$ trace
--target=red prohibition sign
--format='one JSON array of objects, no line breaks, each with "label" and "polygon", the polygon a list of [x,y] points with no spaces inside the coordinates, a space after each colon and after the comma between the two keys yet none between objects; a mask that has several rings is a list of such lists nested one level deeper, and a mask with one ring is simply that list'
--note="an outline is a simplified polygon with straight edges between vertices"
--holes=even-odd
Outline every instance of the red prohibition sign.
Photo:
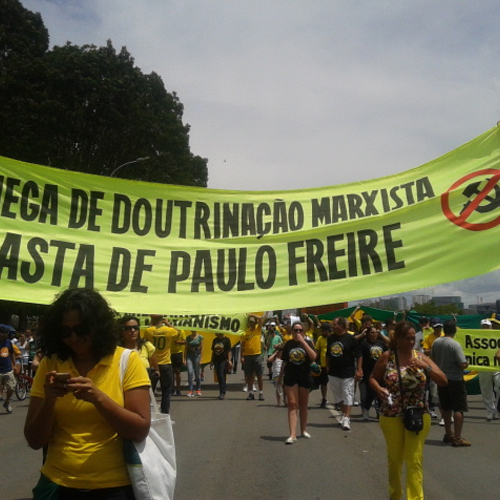
[{"label": "red prohibition sign", "polygon": [[[454,183],[441,197],[441,204],[443,212],[450,221],[460,227],[473,231],[480,231],[490,229],[500,224],[500,215],[496,218],[486,223],[473,223],[467,222],[467,218],[472,214],[484,199],[500,180],[500,170],[496,169],[483,169],[465,176]],[[462,213],[458,216],[454,214],[449,205],[449,193],[472,178],[487,175],[492,176],[486,185],[478,195],[472,201]]]}]

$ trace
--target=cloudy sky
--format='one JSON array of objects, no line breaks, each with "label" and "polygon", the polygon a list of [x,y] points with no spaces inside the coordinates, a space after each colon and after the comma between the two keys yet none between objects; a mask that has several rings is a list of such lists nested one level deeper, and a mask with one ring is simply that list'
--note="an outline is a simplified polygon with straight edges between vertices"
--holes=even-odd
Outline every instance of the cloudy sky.
[{"label": "cloudy sky", "polygon": [[[142,71],[160,73],[168,90],[176,92],[185,107],[184,121],[191,125],[191,151],[209,160],[209,188],[240,190],[264,190],[291,189],[339,184],[379,177],[413,168],[444,154],[488,130],[500,120],[500,3],[496,0],[376,0],[265,0],[21,0],[25,7],[41,13],[54,46],[66,43],[104,45],[109,38],[117,49],[125,45]],[[492,274],[417,292],[441,295],[461,295],[466,304],[500,298],[500,273]]]}]

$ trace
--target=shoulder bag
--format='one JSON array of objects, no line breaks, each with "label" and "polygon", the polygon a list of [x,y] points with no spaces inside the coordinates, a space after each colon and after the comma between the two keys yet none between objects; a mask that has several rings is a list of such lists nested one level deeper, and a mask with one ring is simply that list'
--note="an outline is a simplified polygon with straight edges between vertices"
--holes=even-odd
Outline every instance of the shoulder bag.
[{"label": "shoulder bag", "polygon": [[423,428],[423,416],[425,408],[425,398],[424,401],[424,407],[416,406],[404,406],[404,394],[401,373],[397,351],[394,351],[398,373],[398,378],[400,387],[400,391],[403,405],[403,421],[405,428],[409,431],[419,433]]},{"label": "shoulder bag", "polygon": [[[150,388],[151,405],[152,409],[150,430],[147,437],[142,442],[135,442],[124,439],[124,456],[136,500],[173,500],[176,480],[176,453],[171,419],[169,414],[160,413],[153,393]],[[120,381],[123,388],[123,380],[131,350],[125,349],[120,360]]]}]

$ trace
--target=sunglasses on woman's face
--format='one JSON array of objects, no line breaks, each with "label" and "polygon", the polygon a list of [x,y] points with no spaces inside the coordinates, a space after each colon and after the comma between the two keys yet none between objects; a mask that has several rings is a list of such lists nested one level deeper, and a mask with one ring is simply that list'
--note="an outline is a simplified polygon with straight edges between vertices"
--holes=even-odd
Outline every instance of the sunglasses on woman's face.
[{"label": "sunglasses on woman's face", "polygon": [[70,337],[74,332],[77,336],[81,337],[85,337],[89,335],[88,329],[85,325],[81,324],[82,325],[78,325],[71,327],[65,326],[61,326],[60,328],[59,335],[61,339],[66,339]]},{"label": "sunglasses on woman's face", "polygon": [[140,327],[137,325],[126,325],[122,327],[122,330],[125,331],[129,332],[134,331],[139,331]]},{"label": "sunglasses on woman's face", "polygon": [[293,332],[299,332],[300,333],[304,331],[301,329],[293,329]]}]

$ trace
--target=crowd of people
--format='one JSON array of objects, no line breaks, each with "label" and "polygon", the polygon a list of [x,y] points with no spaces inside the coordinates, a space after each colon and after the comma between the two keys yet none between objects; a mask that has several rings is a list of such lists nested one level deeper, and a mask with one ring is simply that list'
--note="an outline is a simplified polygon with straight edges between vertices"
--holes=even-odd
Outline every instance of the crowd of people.
[{"label": "crowd of people", "polygon": [[[440,411],[444,428],[443,443],[458,447],[472,446],[462,435],[467,402],[464,375],[467,362],[460,344],[453,339],[457,328],[453,321],[441,322],[440,318],[421,318],[419,329],[407,321],[379,323],[366,314],[358,320],[340,316],[330,321],[319,321],[317,317],[305,315],[278,319],[249,314],[246,332],[237,340],[217,331],[211,343],[198,331],[185,331],[175,328],[160,314],[151,315],[148,327],[142,326],[138,317],[131,315],[117,317],[100,294],[91,290],[78,289],[64,291],[48,309],[36,337],[28,330],[14,339],[6,327],[0,326],[0,371],[5,410],[10,413],[16,371],[29,370],[35,376],[25,427],[25,435],[30,447],[45,449],[45,459],[39,483],[34,490],[36,500],[56,488],[60,498],[108,498],[129,499],[133,497],[119,445],[121,438],[139,440],[148,432],[150,415],[149,387],[161,386],[161,412],[170,413],[172,396],[181,396],[181,371],[187,367],[187,397],[202,397],[203,349],[210,350],[210,366],[215,370],[219,400],[226,399],[228,374],[236,373],[239,361],[245,377],[244,389],[247,400],[264,400],[264,375],[272,379],[277,406],[286,405],[289,433],[286,444],[291,446],[299,438],[312,439],[307,427],[310,391],[319,390],[321,408],[338,409],[340,428],[350,432],[352,407],[360,403],[363,419],[377,418],[386,441],[390,498],[394,500],[404,497],[403,468],[406,467],[406,492],[408,500],[423,498],[422,479],[422,454],[431,419]],[[499,373],[487,372],[480,379],[488,420],[498,419]],[[423,410],[422,425],[418,432],[406,429],[402,417],[408,407]],[[115,384],[123,348],[133,350],[122,385]],[[493,317],[482,322],[483,328],[500,327],[500,318]]]}]

